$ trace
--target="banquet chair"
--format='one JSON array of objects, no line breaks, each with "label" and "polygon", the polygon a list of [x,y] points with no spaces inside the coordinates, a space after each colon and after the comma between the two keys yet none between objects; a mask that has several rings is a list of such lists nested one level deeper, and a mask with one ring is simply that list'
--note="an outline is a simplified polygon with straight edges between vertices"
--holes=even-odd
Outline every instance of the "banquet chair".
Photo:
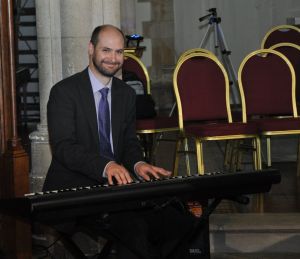
[{"label": "banquet chair", "polygon": [[[236,168],[232,170],[236,170],[238,168],[237,165],[232,164],[234,157],[232,157],[230,153],[231,153],[234,148],[233,146],[237,143],[233,143],[229,141],[226,144],[225,153],[224,166],[228,168],[231,167],[232,169],[232,166]],[[206,53],[216,57],[217,58],[215,54],[211,51],[210,50],[198,47],[199,48],[195,48],[189,49],[183,52],[178,59],[178,61],[184,57],[192,53]],[[232,105],[232,114],[233,120],[237,120],[237,117],[240,121],[241,112],[239,106],[240,105]],[[186,139],[185,142],[185,152],[188,154],[188,143]],[[188,155],[187,155],[186,162],[188,165],[189,163]]]},{"label": "banquet chair", "polygon": [[269,49],[261,49],[251,53],[244,58],[239,68],[238,74],[238,78],[241,95],[245,97],[241,99],[245,102],[246,112],[249,120],[256,123],[261,136],[266,138],[267,144],[267,165],[271,167],[271,144],[270,140],[271,136],[290,135],[294,134],[299,136],[300,132],[300,119],[297,111],[295,89],[296,91],[295,72],[290,60],[281,53],[275,50]]},{"label": "banquet chair", "polygon": [[300,30],[297,26],[289,25],[282,25],[271,28],[267,33],[266,33],[262,41],[261,45],[261,49],[264,49],[269,48],[274,45],[278,43],[287,42],[293,43],[299,45],[300,45]]},{"label": "banquet chair", "polygon": [[[175,116],[165,116],[159,114],[152,118],[136,119],[136,131],[141,143],[144,150],[145,159],[149,162],[154,163],[155,161],[155,155],[158,143],[161,141],[167,141],[176,142],[176,138],[173,137],[171,138],[164,137],[163,134],[178,131],[179,129],[177,120]],[[146,67],[138,57],[131,53],[124,52],[124,60],[123,69],[135,73],[142,82],[146,89],[146,94],[151,95],[151,91],[150,78]]]},{"label": "banquet chair", "polygon": [[[284,43],[279,43],[272,46],[270,48],[278,51],[286,56],[292,64],[295,71],[296,81],[296,96],[297,110],[299,110],[300,104],[300,45],[299,45],[292,43],[286,42],[282,42]],[[300,159],[296,159],[298,160],[297,169],[297,175],[300,176]],[[300,146],[299,144],[298,151],[298,157],[300,154]]]},{"label": "banquet chair", "polygon": [[[189,175],[191,174],[190,167],[190,161],[189,154],[194,152],[190,152],[189,149],[188,139],[186,138],[185,138],[180,142],[182,142],[184,146],[184,150],[183,153],[185,153],[185,161],[186,165],[187,175]],[[205,53],[213,55],[215,54],[209,50],[202,48],[193,48],[185,51],[180,55],[177,62],[178,62],[184,57],[192,53]],[[175,106],[172,107],[175,109]]]},{"label": "banquet chair", "polygon": [[[261,169],[260,148],[260,142],[255,124],[248,123],[245,115],[243,122],[233,122],[232,117],[230,103],[230,90],[228,76],[224,67],[216,57],[208,53],[199,52],[189,54],[183,57],[177,64],[173,76],[173,85],[175,93],[177,105],[180,134],[182,138],[191,138],[195,140],[197,161],[197,168],[198,174],[204,174],[205,170],[204,165],[203,142],[208,141],[218,141],[250,139],[252,140],[254,160],[254,169]],[[175,168],[178,167],[178,163],[180,150],[177,148],[175,163]],[[241,111],[244,112],[244,106]]]}]

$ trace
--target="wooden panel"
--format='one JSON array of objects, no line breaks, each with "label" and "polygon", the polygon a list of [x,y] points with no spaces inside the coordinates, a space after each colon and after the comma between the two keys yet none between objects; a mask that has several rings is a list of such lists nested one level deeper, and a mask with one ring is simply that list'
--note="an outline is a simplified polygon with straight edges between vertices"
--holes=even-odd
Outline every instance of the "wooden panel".
[{"label": "wooden panel", "polygon": [[[1,0],[0,9],[1,7],[0,28],[0,180],[0,197],[14,197],[21,196],[25,193],[29,192],[29,159],[27,154],[21,144],[21,140],[17,137],[16,104],[15,64],[14,45],[13,14],[12,0]],[[5,258],[31,258],[31,236],[30,225],[24,222],[19,221],[13,218],[1,217],[0,246]]]}]

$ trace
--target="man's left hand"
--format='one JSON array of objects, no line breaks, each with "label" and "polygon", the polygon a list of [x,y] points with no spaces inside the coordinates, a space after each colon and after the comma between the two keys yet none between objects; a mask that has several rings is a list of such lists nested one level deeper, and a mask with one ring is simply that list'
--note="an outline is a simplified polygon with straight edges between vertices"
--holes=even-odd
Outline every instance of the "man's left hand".
[{"label": "man's left hand", "polygon": [[157,167],[147,163],[139,163],[138,165],[137,163],[135,170],[138,176],[142,177],[144,180],[149,181],[153,178],[158,179],[162,177],[170,177],[172,173],[171,172],[159,167]]}]

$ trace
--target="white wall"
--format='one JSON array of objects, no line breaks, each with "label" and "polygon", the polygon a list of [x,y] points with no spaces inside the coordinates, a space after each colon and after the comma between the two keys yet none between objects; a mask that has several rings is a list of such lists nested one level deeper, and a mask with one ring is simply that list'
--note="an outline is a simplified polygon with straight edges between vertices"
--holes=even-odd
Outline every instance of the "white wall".
[{"label": "white wall", "polygon": [[[261,40],[266,32],[272,27],[276,25],[285,24],[288,17],[300,17],[300,0],[207,0],[174,0],[175,40],[175,51],[177,56],[185,50],[190,48],[199,47],[202,39],[206,31],[206,25],[207,21],[200,23],[198,19],[204,15],[208,14],[207,10],[213,7],[217,7],[218,16],[222,18],[221,25],[228,47],[232,51],[231,58],[233,66],[237,69],[240,63],[246,54],[260,47]],[[211,42],[205,48],[213,49]],[[211,39],[214,37],[211,35]]]}]

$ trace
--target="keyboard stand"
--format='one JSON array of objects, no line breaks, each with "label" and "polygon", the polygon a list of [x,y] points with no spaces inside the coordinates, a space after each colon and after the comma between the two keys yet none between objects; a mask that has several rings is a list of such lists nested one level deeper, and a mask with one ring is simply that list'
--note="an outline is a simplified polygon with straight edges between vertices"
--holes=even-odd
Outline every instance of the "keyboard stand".
[{"label": "keyboard stand", "polygon": [[[185,259],[190,258],[195,258],[196,255],[200,259],[210,259],[210,250],[209,227],[209,217],[214,211],[224,198],[214,198],[210,203],[201,201],[200,204],[207,204],[203,208],[203,212],[196,222],[193,232],[189,233],[184,237],[182,238],[182,242],[187,239],[189,242]],[[231,200],[245,205],[249,203],[249,197],[242,195],[225,199]],[[178,252],[178,249],[176,248],[167,259],[172,259],[174,255]]]},{"label": "keyboard stand", "polygon": [[[196,221],[192,232],[188,233],[178,242],[178,246],[174,249],[168,257],[162,259],[172,259],[179,251],[181,249],[180,244],[184,243],[185,240],[188,240],[188,246],[186,249],[185,259],[191,258],[195,258],[195,256],[200,259],[210,259],[210,250],[209,227],[209,217],[214,211],[224,198],[216,198],[211,200],[211,202],[201,200],[199,203],[203,205],[203,210],[201,215]],[[99,235],[95,236],[95,233],[90,233],[87,229],[89,228],[79,228],[76,232],[81,232],[87,234],[91,238],[97,241],[97,237],[102,236],[107,239],[107,243],[104,246],[99,254],[94,258],[100,259],[104,259],[108,257],[110,253],[112,246],[114,242],[118,241],[118,238],[111,235],[109,228],[103,228],[103,236],[101,232]],[[87,258],[81,250],[71,238],[74,233],[70,235],[57,231],[52,227],[51,226],[52,231],[54,229],[56,237],[60,240],[66,250],[76,259],[82,259]],[[236,196],[238,197],[225,198],[229,200],[235,201],[242,204],[249,204],[249,199],[245,196]],[[134,253],[130,247],[127,248]],[[137,255],[139,259],[141,255]]]}]

